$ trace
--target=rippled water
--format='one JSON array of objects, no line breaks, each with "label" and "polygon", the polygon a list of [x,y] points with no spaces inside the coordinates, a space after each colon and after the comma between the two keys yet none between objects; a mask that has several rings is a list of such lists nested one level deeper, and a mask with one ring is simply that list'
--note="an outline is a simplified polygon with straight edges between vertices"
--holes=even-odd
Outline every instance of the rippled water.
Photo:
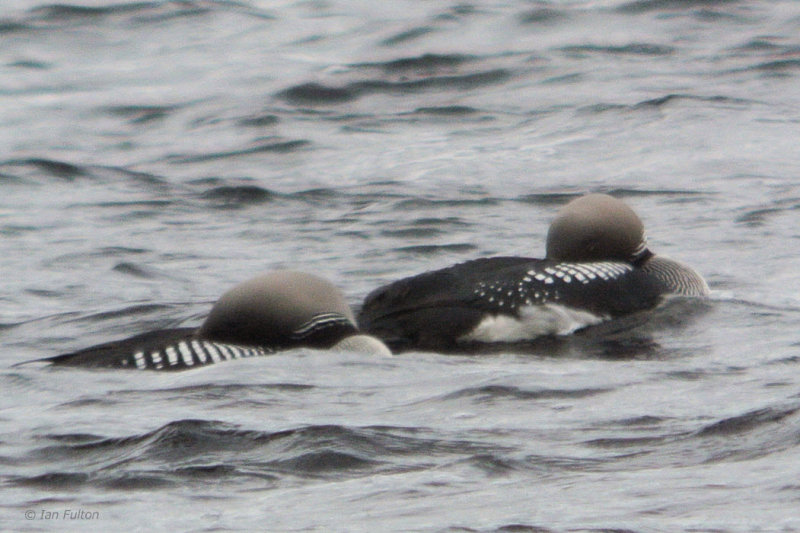
[{"label": "rippled water", "polygon": [[[800,529],[800,333],[799,253],[800,3],[789,1],[666,0],[533,2],[177,1],[43,3],[35,0],[7,0],[0,8],[0,388],[0,511],[4,530],[137,529],[320,531],[794,531]],[[198,324],[218,295],[240,281],[273,268],[296,268],[323,275],[343,289],[355,307],[372,288],[404,276],[492,254],[542,256],[547,225],[561,204],[583,191],[611,192],[631,204],[645,220],[652,250],[686,261],[705,275],[714,293],[708,302],[674,299],[652,313],[542,344],[533,353],[468,356],[410,353],[390,359],[299,350],[174,374],[57,369],[19,363],[162,327]]]}]

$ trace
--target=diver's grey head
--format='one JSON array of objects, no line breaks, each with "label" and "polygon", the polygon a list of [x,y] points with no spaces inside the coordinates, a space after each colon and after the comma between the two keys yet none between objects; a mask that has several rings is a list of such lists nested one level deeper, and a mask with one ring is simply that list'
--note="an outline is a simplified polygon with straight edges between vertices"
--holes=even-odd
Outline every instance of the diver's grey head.
[{"label": "diver's grey head", "polygon": [[588,194],[570,202],[561,209],[549,228],[546,244],[546,255],[548,259],[573,262],[611,260],[626,261],[637,263],[647,259],[651,254],[647,249],[643,223],[633,210],[623,202],[605,194]]},{"label": "diver's grey head", "polygon": [[[327,348],[345,336],[356,332],[354,316],[342,293],[327,280],[310,274],[293,271],[275,271],[254,278],[239,285],[225,293],[216,303],[198,332],[201,338],[223,342],[265,346],[311,346]],[[317,335],[323,331],[331,337],[330,341]]]}]

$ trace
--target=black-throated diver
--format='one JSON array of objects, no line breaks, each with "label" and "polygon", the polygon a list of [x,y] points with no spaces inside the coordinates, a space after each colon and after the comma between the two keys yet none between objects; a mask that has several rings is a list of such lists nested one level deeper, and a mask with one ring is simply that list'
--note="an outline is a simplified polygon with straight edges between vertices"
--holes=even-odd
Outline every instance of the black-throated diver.
[{"label": "black-throated diver", "polygon": [[518,257],[495,257],[478,259],[396,281],[373,291],[368,295],[359,314],[359,324],[362,330],[381,339],[395,350],[422,349],[450,351],[471,343],[511,343],[528,341],[545,335],[563,335],[612,318],[655,307],[666,294],[705,296],[710,292],[703,278],[690,267],[648,251],[643,223],[633,210],[623,202],[605,194],[590,194],[573,200],[561,209],[548,230],[546,259]]},{"label": "black-throated diver", "polygon": [[232,359],[264,355],[291,348],[308,348],[353,351],[379,355],[392,355],[387,347],[376,338],[358,332],[354,317],[341,292],[326,280],[310,274],[293,271],[276,271],[251,279],[226,292],[216,303],[200,328],[175,328],[148,332],[132,337],[45,359],[55,365],[163,370],[180,370]]}]

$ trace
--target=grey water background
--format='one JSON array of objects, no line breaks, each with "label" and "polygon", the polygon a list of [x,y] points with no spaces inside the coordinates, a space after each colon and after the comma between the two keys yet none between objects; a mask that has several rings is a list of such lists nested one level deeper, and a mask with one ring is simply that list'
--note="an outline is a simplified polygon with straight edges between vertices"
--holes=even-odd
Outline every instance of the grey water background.
[{"label": "grey water background", "polygon": [[[785,1],[644,0],[506,1],[85,1],[4,0],[0,13],[0,529],[12,531],[90,530],[273,531],[800,531],[800,228],[800,78],[800,2]],[[497,254],[541,256],[548,223],[562,203],[586,191],[611,192],[631,204],[645,220],[652,250],[688,262],[705,275],[714,293],[707,302],[675,299],[644,316],[540,346],[530,353],[469,356],[410,353],[388,359],[302,350],[173,374],[62,369],[11,365],[162,327],[199,324],[215,299],[233,285],[270,268],[296,268],[323,275],[341,287],[355,308],[370,290],[393,279],[469,259]]]}]

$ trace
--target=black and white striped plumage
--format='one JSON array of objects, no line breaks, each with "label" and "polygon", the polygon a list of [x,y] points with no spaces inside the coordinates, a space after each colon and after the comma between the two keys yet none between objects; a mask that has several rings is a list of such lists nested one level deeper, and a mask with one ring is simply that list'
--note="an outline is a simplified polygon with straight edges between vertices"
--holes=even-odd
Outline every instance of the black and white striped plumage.
[{"label": "black and white striped plumage", "polygon": [[154,331],[46,359],[51,364],[100,368],[123,368],[145,370],[181,370],[236,359],[266,355],[282,350],[295,348],[342,349],[380,355],[390,355],[389,350],[380,341],[358,333],[353,315],[342,294],[327,281],[312,275],[290,271],[277,271],[242,283],[224,294],[216,303],[200,328],[178,328]]},{"label": "black and white striped plumage", "polygon": [[216,342],[198,338],[193,328],[180,328],[150,332],[119,341],[110,342],[75,352],[54,357],[48,360],[55,365],[92,367],[97,368],[123,368],[143,370],[179,370],[242,358],[267,355],[276,351],[265,347],[245,346]]},{"label": "black and white striped plumage", "polygon": [[689,267],[662,257],[655,256],[647,249],[643,223],[632,209],[619,200],[603,194],[590,194],[571,201],[560,210],[547,232],[547,259],[516,257],[496,257],[475,260],[400,280],[378,289],[367,296],[359,316],[359,325],[363,330],[380,338],[396,350],[415,348],[452,351],[473,343],[512,343],[528,341],[547,335],[563,335],[612,318],[655,307],[664,294],[706,295],[709,291],[705,281]]},{"label": "black and white striped plumage", "polygon": [[545,335],[570,333],[587,325],[655,306],[666,291],[664,284],[641,269],[625,262],[605,261],[578,263],[515,257],[494,257],[470,261],[397,281],[374,291],[367,297],[359,315],[359,324],[363,330],[382,339],[394,349],[427,349],[452,350],[460,344],[475,342],[519,342]]},{"label": "black and white striped plumage", "polygon": [[289,336],[290,341],[294,343],[305,343],[314,346],[328,346],[333,344],[347,334],[355,333],[356,329],[350,319],[342,314],[330,312],[331,313],[322,313],[314,316],[309,320],[294,329]]},{"label": "black and white striped plumage", "polygon": [[191,328],[181,328],[153,331],[122,340],[107,343],[48,359],[53,365],[105,368],[123,368],[145,370],[182,370],[231,360],[272,354],[280,350],[298,347],[329,348],[343,338],[358,333],[349,318],[337,313],[321,313],[302,324],[277,345],[240,344],[200,337],[198,330]]}]

